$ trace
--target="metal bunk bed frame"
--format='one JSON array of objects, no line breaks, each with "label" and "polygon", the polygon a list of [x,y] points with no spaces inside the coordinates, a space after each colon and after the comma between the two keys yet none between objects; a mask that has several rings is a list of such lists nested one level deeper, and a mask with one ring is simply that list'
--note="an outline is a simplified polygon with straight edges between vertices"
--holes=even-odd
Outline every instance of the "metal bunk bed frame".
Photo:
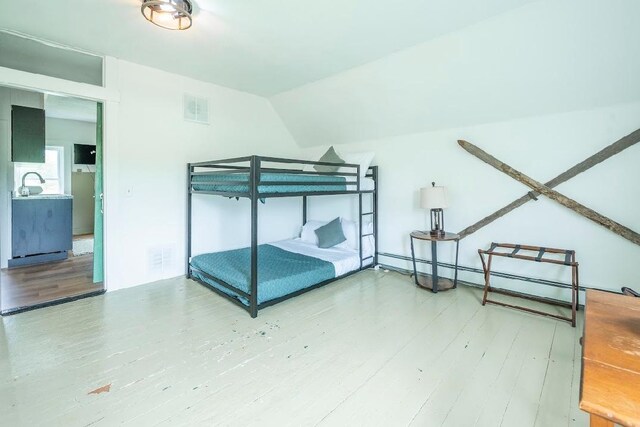
[{"label": "metal bunk bed frame", "polygon": [[[378,264],[378,166],[370,166],[365,176],[374,179],[374,190],[361,190],[360,165],[278,158],[253,155],[228,159],[187,164],[188,193],[187,198],[187,233],[186,276],[198,282],[219,295],[248,311],[253,319],[257,316],[259,310],[320,287],[368,268],[364,263],[372,258],[372,267]],[[302,214],[303,226],[307,221],[307,197],[326,195],[359,195],[359,251],[360,265],[359,269],[284,296],[258,304],[258,202],[263,199],[278,197],[302,197]],[[222,196],[230,198],[249,198],[251,203],[251,274],[250,293],[245,292],[222,280],[191,266],[192,244],[192,194],[205,194]],[[326,176],[347,177],[344,191],[314,191],[259,193],[259,186],[270,185],[285,186],[292,185],[315,186],[331,186],[344,184],[323,181],[286,182],[261,180],[262,172]],[[334,166],[353,168],[354,173],[305,171],[298,169],[271,167],[263,167],[263,163]],[[194,181],[193,176],[204,175],[212,176],[231,173],[249,173],[249,181],[221,181],[209,180],[205,182]],[[248,185],[248,192],[205,191],[194,190],[194,185]],[[213,287],[192,275],[193,270],[221,286],[249,300],[249,305],[243,304],[239,299]],[[363,259],[362,246],[362,239],[373,234],[374,239],[374,254]],[[363,235],[363,220],[364,216],[372,216],[373,232]],[[372,212],[363,212],[363,194],[372,194]],[[211,169],[204,172],[197,172],[196,169]],[[248,166],[237,165],[240,163],[249,163]],[[356,177],[352,182],[348,177]]]}]

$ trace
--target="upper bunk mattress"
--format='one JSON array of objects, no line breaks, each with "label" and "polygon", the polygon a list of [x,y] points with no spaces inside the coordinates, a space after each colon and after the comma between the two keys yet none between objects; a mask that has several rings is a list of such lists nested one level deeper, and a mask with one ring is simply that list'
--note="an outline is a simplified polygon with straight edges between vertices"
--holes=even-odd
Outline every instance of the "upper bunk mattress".
[{"label": "upper bunk mattress", "polygon": [[[258,189],[258,194],[277,193],[325,192],[356,191],[355,185],[346,185],[347,181],[346,177],[342,176],[314,175],[279,173],[266,173],[261,173],[260,180],[286,183],[290,185],[284,185],[271,184],[267,185],[259,184]],[[250,189],[248,172],[208,175],[195,175],[191,178],[194,183],[193,187],[194,191],[210,191],[230,193],[247,193]],[[369,191],[374,189],[373,180],[365,177],[361,182],[361,190]],[[219,181],[239,181],[246,182],[246,184],[224,184]],[[310,185],[311,182],[318,183],[326,183],[326,185]],[[351,177],[348,182],[353,182]]]}]

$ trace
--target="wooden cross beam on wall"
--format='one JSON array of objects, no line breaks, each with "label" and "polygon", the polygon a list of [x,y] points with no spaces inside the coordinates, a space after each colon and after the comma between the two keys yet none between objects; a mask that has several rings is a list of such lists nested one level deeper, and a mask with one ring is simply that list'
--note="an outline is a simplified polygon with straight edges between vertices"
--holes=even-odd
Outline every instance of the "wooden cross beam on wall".
[{"label": "wooden cross beam on wall", "polygon": [[640,142],[640,128],[564,172],[545,184],[539,183],[495,158],[467,141],[457,141],[463,148],[480,159],[528,186],[533,190],[483,219],[459,232],[462,239],[531,200],[537,200],[537,196],[542,194],[609,229],[619,235],[635,243],[640,245],[640,234],[604,216],[551,189],[628,148]]}]

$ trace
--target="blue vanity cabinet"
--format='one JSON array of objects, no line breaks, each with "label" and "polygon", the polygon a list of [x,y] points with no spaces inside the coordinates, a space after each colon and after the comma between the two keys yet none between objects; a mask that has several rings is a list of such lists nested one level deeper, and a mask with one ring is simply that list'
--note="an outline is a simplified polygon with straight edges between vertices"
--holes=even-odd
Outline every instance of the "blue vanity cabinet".
[{"label": "blue vanity cabinet", "polygon": [[72,250],[72,197],[43,197],[34,196],[22,198],[17,197],[12,200],[12,259],[10,265],[23,265],[67,258],[67,251]]}]

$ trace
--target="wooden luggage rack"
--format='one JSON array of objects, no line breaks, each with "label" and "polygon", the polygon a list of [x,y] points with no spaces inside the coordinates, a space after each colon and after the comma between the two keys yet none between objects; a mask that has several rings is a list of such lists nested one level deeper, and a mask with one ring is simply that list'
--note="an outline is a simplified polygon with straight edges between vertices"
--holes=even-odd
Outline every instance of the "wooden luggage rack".
[{"label": "wooden luggage rack", "polygon": [[[508,307],[551,317],[569,322],[574,328],[576,325],[576,315],[578,304],[578,291],[579,287],[578,270],[578,263],[576,259],[575,251],[571,250],[548,248],[533,246],[499,243],[492,243],[488,250],[477,250],[482,262],[485,280],[484,292],[482,304],[483,306],[487,303]],[[490,284],[491,266],[493,256],[505,257],[537,262],[561,265],[570,266],[572,270],[572,280],[571,287],[572,299],[571,303],[550,300],[545,298],[521,294],[505,290],[492,288]],[[488,299],[488,292],[493,292],[559,306],[571,308],[572,312],[570,317],[563,316],[533,309],[526,307],[510,304]],[[544,258],[546,253],[557,255],[564,255],[564,260],[549,258]],[[525,251],[538,252],[535,256],[519,254],[520,251]],[[509,251],[495,251],[500,248],[511,250]],[[485,263],[485,254],[489,257]]]}]

